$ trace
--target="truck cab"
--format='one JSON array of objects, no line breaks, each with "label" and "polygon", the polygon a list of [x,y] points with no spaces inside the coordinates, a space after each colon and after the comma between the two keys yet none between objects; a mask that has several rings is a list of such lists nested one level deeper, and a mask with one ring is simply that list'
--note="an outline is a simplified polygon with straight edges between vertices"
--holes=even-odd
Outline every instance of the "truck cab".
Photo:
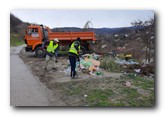
[{"label": "truck cab", "polygon": [[26,44],[27,45],[25,49],[26,49],[27,52],[35,52],[36,56],[39,57],[43,57],[45,53],[44,52],[41,48],[42,46],[42,42],[47,39],[46,34],[47,36],[48,29],[43,27],[42,25],[37,26],[35,25],[31,25],[30,27],[29,25],[25,31],[26,34],[24,39]]}]

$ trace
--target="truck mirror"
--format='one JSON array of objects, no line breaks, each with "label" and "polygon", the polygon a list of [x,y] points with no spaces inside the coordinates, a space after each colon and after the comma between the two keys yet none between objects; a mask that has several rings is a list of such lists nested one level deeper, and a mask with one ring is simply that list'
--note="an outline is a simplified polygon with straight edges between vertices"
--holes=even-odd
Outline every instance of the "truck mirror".
[{"label": "truck mirror", "polygon": [[25,30],[26,35],[27,34],[27,30]]}]

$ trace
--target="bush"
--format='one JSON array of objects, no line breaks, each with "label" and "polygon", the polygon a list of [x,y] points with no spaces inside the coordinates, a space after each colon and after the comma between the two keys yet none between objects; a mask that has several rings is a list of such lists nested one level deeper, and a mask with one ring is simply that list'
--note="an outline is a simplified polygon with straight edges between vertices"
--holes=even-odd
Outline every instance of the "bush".
[{"label": "bush", "polygon": [[113,72],[121,72],[122,70],[121,71],[121,66],[113,61],[115,61],[115,60],[109,57],[107,57],[103,58],[100,62],[101,62],[100,67]]}]

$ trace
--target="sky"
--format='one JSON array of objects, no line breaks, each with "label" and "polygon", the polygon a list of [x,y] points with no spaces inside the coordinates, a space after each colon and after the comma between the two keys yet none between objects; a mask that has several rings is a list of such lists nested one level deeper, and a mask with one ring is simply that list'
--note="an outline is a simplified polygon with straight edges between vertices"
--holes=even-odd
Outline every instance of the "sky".
[{"label": "sky", "polygon": [[128,27],[131,26],[131,22],[139,20],[145,21],[151,18],[154,18],[154,11],[150,10],[59,10],[51,9],[53,10],[35,9],[15,9],[17,10],[12,10],[11,13],[20,19],[25,22],[41,24],[48,26],[51,28],[64,27],[76,27],[83,28],[85,24],[87,21],[91,21],[92,22],[92,26],[90,27],[97,28],[101,28],[105,27],[110,28],[124,27]]}]

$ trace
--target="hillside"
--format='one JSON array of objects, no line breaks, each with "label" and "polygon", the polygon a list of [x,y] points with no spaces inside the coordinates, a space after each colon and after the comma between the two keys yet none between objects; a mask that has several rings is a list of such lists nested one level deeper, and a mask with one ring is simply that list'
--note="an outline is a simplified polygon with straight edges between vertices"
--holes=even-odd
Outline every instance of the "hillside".
[{"label": "hillside", "polygon": [[22,21],[18,18],[12,14],[10,14],[10,46],[15,46],[19,45],[24,44],[23,38],[24,34],[25,27],[26,28],[29,24],[30,23],[26,23]]},{"label": "hillside", "polygon": [[[108,35],[106,34],[110,35],[108,34],[119,33],[123,34],[126,33],[130,33],[134,27],[123,27],[119,28],[90,28],[86,31],[94,31],[97,35],[102,34]],[[81,28],[75,27],[62,27],[58,28],[53,28],[52,31],[55,32],[74,32],[85,31]]]}]

